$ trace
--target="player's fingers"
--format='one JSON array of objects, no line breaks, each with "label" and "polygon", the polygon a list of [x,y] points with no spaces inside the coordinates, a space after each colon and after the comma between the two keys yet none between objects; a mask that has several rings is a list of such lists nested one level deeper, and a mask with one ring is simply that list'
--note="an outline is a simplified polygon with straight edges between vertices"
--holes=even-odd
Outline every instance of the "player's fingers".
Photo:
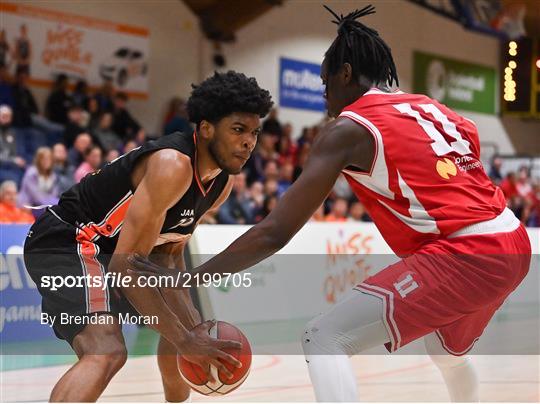
[{"label": "player's fingers", "polygon": [[212,360],[212,365],[214,365],[217,369],[219,371],[223,372],[228,379],[229,377],[229,379],[233,377],[233,374],[228,370],[224,364],[217,360]]},{"label": "player's fingers", "polygon": [[211,367],[212,361],[205,361],[203,365],[202,363],[202,369],[204,369],[208,380],[209,380],[209,382],[213,383],[217,382],[214,376],[211,371]]},{"label": "player's fingers", "polygon": [[155,276],[155,273],[144,270],[135,269],[137,270],[135,270],[131,268],[128,268],[127,272],[131,275],[148,277],[151,276]]},{"label": "player's fingers", "polygon": [[208,320],[204,322],[199,326],[205,331],[207,331],[211,329],[215,324],[216,323],[215,320]]},{"label": "player's fingers", "polygon": [[147,259],[138,256],[130,255],[132,256],[128,256],[128,262],[138,269],[141,270],[156,272],[159,272],[160,268],[159,266],[153,263]]},{"label": "player's fingers", "polygon": [[242,348],[242,343],[241,343],[237,341],[229,340],[225,340],[217,339],[219,340],[214,340],[216,341],[216,345],[219,349],[223,350],[224,349],[238,349],[238,350]]},{"label": "player's fingers", "polygon": [[226,353],[222,351],[218,351],[218,352],[217,356],[221,359],[231,364],[237,368],[241,368],[242,367],[242,363],[237,359],[231,355]]}]

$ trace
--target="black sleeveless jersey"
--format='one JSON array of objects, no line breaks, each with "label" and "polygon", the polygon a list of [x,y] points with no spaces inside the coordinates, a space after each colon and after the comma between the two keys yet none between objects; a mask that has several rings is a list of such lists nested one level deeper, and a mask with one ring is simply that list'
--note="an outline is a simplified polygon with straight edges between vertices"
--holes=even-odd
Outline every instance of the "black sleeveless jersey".
[{"label": "black sleeveless jersey", "polygon": [[177,240],[192,233],[198,221],[222,193],[228,181],[228,173],[222,172],[204,187],[196,171],[196,138],[194,134],[184,134],[177,132],[154,140],[150,141],[109,163],[101,169],[84,177],[80,182],[62,194],[59,203],[51,208],[61,219],[79,228],[79,235],[99,245],[104,253],[113,253],[125,216],[135,190],[131,182],[131,175],[139,159],[146,154],[162,149],[174,149],[190,157],[193,168],[193,177],[190,187],[180,200],[168,210],[160,234],[161,242]]}]

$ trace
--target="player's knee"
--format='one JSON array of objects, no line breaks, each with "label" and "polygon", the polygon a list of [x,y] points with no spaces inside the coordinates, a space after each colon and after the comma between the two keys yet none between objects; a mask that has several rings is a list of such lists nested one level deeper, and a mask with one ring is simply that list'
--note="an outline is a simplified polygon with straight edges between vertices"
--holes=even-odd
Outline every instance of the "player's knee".
[{"label": "player's knee", "polygon": [[115,347],[111,347],[106,353],[96,354],[86,353],[79,359],[87,363],[91,363],[93,368],[100,372],[105,378],[110,380],[124,365],[127,359],[127,351],[124,346],[119,346]]},{"label": "player's knee", "polygon": [[115,373],[123,367],[127,359],[127,351],[120,328],[112,326],[102,326],[100,327],[87,328],[74,339],[73,346],[80,358],[84,358],[91,361],[97,366],[109,372]]},{"label": "player's knee", "polygon": [[471,358],[465,355],[461,356],[456,356],[449,354],[444,355],[438,354],[430,354],[430,358],[435,364],[435,365],[441,369],[454,368],[454,367],[465,366],[470,364]]},{"label": "player's knee", "polygon": [[343,340],[337,330],[332,329],[325,321],[324,314],[311,320],[305,327],[301,339],[304,352],[306,355],[327,354],[346,354],[346,348],[342,345]]}]

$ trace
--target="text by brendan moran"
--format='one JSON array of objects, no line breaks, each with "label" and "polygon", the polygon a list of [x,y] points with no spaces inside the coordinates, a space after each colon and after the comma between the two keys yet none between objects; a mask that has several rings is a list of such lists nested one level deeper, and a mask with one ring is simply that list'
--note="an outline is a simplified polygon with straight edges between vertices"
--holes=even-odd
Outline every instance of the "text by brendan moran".
[{"label": "text by brendan moran", "polygon": [[46,313],[41,313],[40,324],[46,324],[52,327],[56,324],[63,325],[82,325],[121,324],[148,325],[157,325],[159,322],[158,316],[145,316],[126,313],[121,313],[117,316],[109,315],[99,315],[93,314],[74,315],[67,313],[62,313],[59,315],[50,315]]}]

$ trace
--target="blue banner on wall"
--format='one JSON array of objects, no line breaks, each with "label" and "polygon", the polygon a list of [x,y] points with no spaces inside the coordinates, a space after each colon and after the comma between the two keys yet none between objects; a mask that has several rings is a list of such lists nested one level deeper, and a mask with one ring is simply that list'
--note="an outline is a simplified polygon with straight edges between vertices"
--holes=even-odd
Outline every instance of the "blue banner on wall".
[{"label": "blue banner on wall", "polygon": [[1,343],[12,342],[17,342],[55,337],[53,332],[48,326],[40,324],[41,306],[41,298],[34,283],[26,271],[23,258],[23,247],[30,225],[0,225],[0,339]]},{"label": "blue banner on wall", "polygon": [[280,93],[279,98],[281,107],[303,109],[322,112],[326,111],[326,106],[324,96],[324,86],[320,77],[320,65],[286,58],[280,58]]}]

